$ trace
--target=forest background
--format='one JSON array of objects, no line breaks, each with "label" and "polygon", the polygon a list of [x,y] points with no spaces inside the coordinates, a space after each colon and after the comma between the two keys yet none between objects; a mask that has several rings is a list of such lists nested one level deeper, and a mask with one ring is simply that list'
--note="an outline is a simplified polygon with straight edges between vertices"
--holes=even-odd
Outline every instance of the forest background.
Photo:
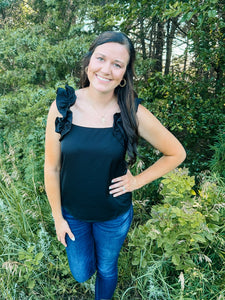
[{"label": "forest background", "polygon": [[[64,248],[56,239],[52,217],[44,189],[43,174],[46,117],[57,88],[67,83],[75,88],[79,88],[80,62],[90,43],[100,32],[107,30],[117,30],[125,32],[134,42],[137,53],[135,88],[144,105],[154,113],[168,129],[178,137],[187,151],[187,158],[180,168],[140,190],[134,193],[134,205],[135,215],[132,227],[121,253],[119,263],[119,282],[114,299],[180,299],[218,300],[225,299],[225,249],[224,245],[225,221],[225,132],[225,100],[225,0],[152,0],[88,1],[62,0],[0,0],[0,165],[1,169],[0,178],[0,299],[93,299],[94,279],[80,285],[74,281],[69,271]],[[140,155],[131,172],[139,172],[158,158],[160,154],[141,140],[139,148]]]}]

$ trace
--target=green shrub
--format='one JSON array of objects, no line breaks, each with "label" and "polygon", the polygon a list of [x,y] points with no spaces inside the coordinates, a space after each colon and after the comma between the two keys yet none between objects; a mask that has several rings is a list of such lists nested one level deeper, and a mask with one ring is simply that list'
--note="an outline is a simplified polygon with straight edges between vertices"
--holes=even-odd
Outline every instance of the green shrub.
[{"label": "green shrub", "polygon": [[165,76],[160,73],[156,73],[150,75],[147,81],[147,86],[145,81],[137,81],[139,96],[146,100],[142,103],[161,120],[161,122],[179,139],[186,149],[187,155],[184,165],[188,167],[192,175],[198,175],[201,171],[209,169],[209,162],[213,153],[210,147],[214,142],[214,138],[218,131],[220,125],[225,123],[224,104],[224,91],[222,88],[220,94],[216,95],[210,92],[209,83],[202,82],[198,77],[194,77],[193,74],[185,74],[185,81],[182,74],[170,74]]},{"label": "green shrub", "polygon": [[219,130],[217,136],[215,137],[216,141],[212,147],[211,145],[211,149],[214,152],[211,160],[210,161],[210,169],[214,172],[218,172],[224,179],[225,177],[225,127],[224,125],[219,128]]},{"label": "green shrub", "polygon": [[[210,295],[213,289],[218,292],[222,283],[224,274],[224,232],[225,210],[224,202],[225,190],[225,183],[216,177],[203,177],[200,190],[197,195],[193,189],[195,183],[194,177],[188,176],[188,169],[178,169],[166,175],[161,183],[161,194],[163,198],[162,204],[153,206],[150,219],[145,224],[135,228],[130,234],[129,246],[132,247],[132,264],[142,268],[144,275],[152,265],[156,257],[161,257],[170,263],[173,276],[169,279],[170,283],[174,283],[180,274],[184,274],[184,281],[185,291],[182,290],[182,294],[189,295],[195,290],[194,299],[212,299],[205,295]],[[166,271],[165,278],[169,276],[170,272]],[[212,289],[212,280],[215,286]],[[214,274],[214,279],[209,280]],[[206,298],[201,298],[203,294]]]}]

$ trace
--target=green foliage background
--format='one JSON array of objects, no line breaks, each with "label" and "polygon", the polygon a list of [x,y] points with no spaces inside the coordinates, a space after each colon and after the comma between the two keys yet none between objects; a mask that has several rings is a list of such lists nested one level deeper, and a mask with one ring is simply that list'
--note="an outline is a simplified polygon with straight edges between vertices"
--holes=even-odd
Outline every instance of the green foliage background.
[{"label": "green foliage background", "polygon": [[[43,175],[44,153],[44,139],[47,113],[57,88],[66,84],[79,88],[80,62],[90,43],[96,35],[105,30],[120,30],[129,35],[134,42],[137,54],[135,87],[145,106],[149,109],[180,139],[187,151],[187,158],[179,170],[175,171],[134,193],[134,204],[135,216],[131,231],[121,253],[119,267],[119,283],[114,299],[211,299],[219,300],[224,299],[225,282],[224,257],[224,204],[225,194],[224,173],[225,167],[224,104],[225,88],[224,76],[225,68],[225,12],[223,0],[201,1],[197,0],[179,1],[144,0],[100,1],[2,0],[0,4],[0,159],[0,222],[1,226],[0,255],[0,293],[4,299],[93,299],[94,278],[82,285],[76,283],[70,274],[63,246],[57,242],[50,210],[44,190]],[[140,156],[132,172],[139,172],[157,159],[160,154],[141,139],[139,148]],[[173,58],[171,54],[179,40],[185,45],[185,51]]]}]

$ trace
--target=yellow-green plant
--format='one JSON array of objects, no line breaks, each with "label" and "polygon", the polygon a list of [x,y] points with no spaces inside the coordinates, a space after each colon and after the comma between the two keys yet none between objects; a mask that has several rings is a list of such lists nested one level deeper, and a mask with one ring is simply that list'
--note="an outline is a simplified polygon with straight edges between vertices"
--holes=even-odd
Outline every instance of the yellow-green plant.
[{"label": "yellow-green plant", "polygon": [[[178,169],[166,175],[162,181],[161,195],[163,195],[163,203],[158,205],[153,206],[150,219],[143,225],[141,225],[133,230],[130,235],[130,246],[135,248],[133,252],[133,264],[143,267],[147,266],[149,261],[151,261],[152,253],[161,254],[172,261],[177,270],[187,270],[196,266],[196,257],[205,257],[204,248],[215,239],[217,231],[221,228],[219,221],[220,216],[217,207],[208,205],[206,201],[209,202],[212,197],[215,199],[216,195],[212,195],[212,186],[208,187],[207,193],[211,193],[207,196],[200,191],[200,196],[197,196],[194,190],[192,189],[195,184],[194,177],[188,176],[188,169]],[[210,257],[206,261],[210,262]]]}]

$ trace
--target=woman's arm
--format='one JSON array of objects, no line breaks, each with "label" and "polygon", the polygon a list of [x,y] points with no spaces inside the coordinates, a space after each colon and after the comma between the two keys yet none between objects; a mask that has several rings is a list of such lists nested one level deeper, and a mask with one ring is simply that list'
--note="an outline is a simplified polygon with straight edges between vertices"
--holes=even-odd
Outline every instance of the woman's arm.
[{"label": "woman's arm", "polygon": [[147,184],[164,175],[175,168],[185,160],[186,153],[183,147],[180,142],[176,139],[174,135],[165,128],[154,115],[150,112],[143,106],[139,105],[137,113],[139,135],[149,142],[152,146],[160,151],[164,155],[152,165],[138,175],[134,176],[128,171],[126,175],[113,179],[113,183],[110,187],[110,192],[115,197],[120,195],[126,192],[135,190]]},{"label": "woman's arm", "polygon": [[60,140],[59,142],[60,135],[55,132],[55,120],[57,116],[60,116],[56,106],[56,102],[54,101],[50,108],[47,121],[45,143],[45,164],[44,168],[45,182],[45,187],[48,199],[52,210],[52,214],[55,222],[56,231],[58,239],[62,244],[66,246],[65,239],[65,235],[67,232],[71,239],[75,239],[67,223],[64,219],[62,215],[61,207],[60,184],[61,153]]}]

